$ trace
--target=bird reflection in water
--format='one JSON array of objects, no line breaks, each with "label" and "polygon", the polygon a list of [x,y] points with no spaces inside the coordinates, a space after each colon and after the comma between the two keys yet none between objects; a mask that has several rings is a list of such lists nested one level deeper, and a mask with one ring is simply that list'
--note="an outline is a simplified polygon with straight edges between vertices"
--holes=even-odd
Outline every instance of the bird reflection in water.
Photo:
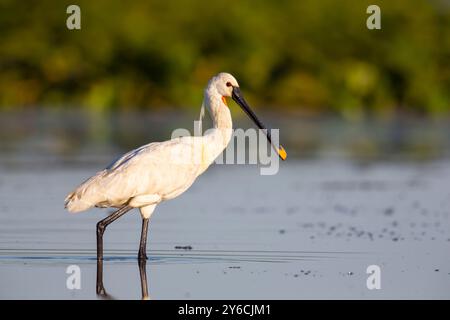
[{"label": "bird reflection in water", "polygon": [[[103,260],[98,258],[97,263],[96,291],[97,296],[102,299],[110,300],[115,298],[106,292],[103,282]],[[138,259],[138,263],[140,278],[141,288],[142,300],[149,300],[150,298],[148,292],[148,288],[146,270],[146,259]]]}]

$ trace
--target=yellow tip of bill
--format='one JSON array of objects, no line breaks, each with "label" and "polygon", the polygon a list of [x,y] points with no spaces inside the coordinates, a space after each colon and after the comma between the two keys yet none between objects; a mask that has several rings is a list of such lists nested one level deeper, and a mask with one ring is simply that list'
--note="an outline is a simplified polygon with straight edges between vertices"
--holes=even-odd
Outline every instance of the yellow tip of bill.
[{"label": "yellow tip of bill", "polygon": [[287,158],[287,154],[285,150],[281,145],[278,150],[278,153],[280,157],[283,161]]}]

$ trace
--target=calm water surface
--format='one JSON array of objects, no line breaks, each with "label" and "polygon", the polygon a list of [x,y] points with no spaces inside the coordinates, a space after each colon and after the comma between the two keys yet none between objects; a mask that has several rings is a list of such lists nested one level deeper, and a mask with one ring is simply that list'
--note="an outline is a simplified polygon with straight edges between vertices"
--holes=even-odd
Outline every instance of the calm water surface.
[{"label": "calm water surface", "polygon": [[[141,299],[143,292],[153,299],[225,299],[396,298],[450,299],[450,156],[450,127],[445,119],[433,122],[403,118],[386,123],[346,123],[330,120],[308,120],[292,116],[281,119],[275,114],[261,114],[274,128],[281,127],[281,139],[290,156],[275,176],[260,176],[259,166],[217,165],[212,167],[184,194],[176,199],[158,206],[150,222],[148,253],[150,260],[139,268],[136,258],[140,233],[141,220],[137,211],[131,212],[109,227],[105,235],[105,262],[102,268],[104,289],[113,298]],[[36,112],[0,114],[0,299],[97,299],[96,291],[95,224],[111,211],[96,209],[72,216],[63,209],[63,199],[74,187],[125,151],[148,142],[167,139],[172,129],[182,127],[192,130],[194,115],[148,113],[144,114],[87,114],[36,110]],[[381,267],[381,290],[368,290],[366,270],[371,264]],[[67,290],[67,267],[78,265],[81,271],[81,290]],[[252,124],[232,109],[236,127],[248,128]]]},{"label": "calm water surface", "polygon": [[[360,298],[364,299],[393,298],[450,298],[450,163],[446,161],[404,164],[380,163],[362,167],[347,161],[294,161],[282,163],[279,173],[273,176],[260,176],[258,166],[217,165],[211,168],[182,196],[158,207],[151,220],[148,246],[150,259],[145,267],[149,298],[156,299],[235,299]],[[93,209],[85,213],[71,215],[63,209],[63,198],[74,186],[97,170],[98,166],[79,168],[68,166],[13,167],[4,165],[0,169],[0,298],[51,299],[96,299],[95,223],[108,214],[107,210]],[[103,280],[106,291],[113,298],[142,299],[141,275],[136,258],[140,229],[140,216],[134,211],[109,227],[105,236],[105,263],[103,267]],[[381,290],[368,290],[366,269],[369,265],[378,265],[381,269]],[[66,268],[77,264],[81,270],[81,290],[68,290]],[[191,250],[175,249],[180,246],[191,246]]]}]

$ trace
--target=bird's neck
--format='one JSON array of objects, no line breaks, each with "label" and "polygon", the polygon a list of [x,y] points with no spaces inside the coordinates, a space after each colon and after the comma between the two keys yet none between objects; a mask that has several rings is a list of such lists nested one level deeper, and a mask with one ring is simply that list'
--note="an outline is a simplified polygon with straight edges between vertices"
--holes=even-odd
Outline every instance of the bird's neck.
[{"label": "bird's neck", "polygon": [[208,110],[212,120],[214,128],[221,132],[225,141],[225,147],[231,138],[232,132],[232,120],[230,111],[226,103],[226,100],[220,95],[216,93],[211,95],[211,93],[206,95],[204,103]]},{"label": "bird's neck", "polygon": [[230,111],[228,107],[221,100],[221,105],[217,108],[215,113],[211,115],[211,117],[213,121],[213,127],[218,129],[221,130],[231,130],[232,128],[232,120]]},{"label": "bird's neck", "polygon": [[231,139],[233,133],[232,130],[232,120],[230,111],[228,107],[225,103],[221,96],[217,94],[207,94],[205,97],[204,104],[208,111],[211,117],[213,124],[213,129],[206,133],[204,137],[208,142],[207,144],[212,157],[214,159],[226,148]]}]

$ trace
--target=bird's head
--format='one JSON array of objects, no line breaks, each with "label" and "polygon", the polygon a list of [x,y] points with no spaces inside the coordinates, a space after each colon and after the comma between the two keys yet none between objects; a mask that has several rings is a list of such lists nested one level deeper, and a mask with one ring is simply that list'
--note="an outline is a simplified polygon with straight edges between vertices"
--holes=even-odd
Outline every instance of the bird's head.
[{"label": "bird's head", "polygon": [[266,134],[268,140],[272,145],[282,160],[286,160],[286,152],[281,145],[277,146],[272,142],[270,131],[267,129],[252,110],[244,98],[240,90],[239,84],[235,78],[229,73],[221,72],[215,76],[210,80],[206,89],[206,95],[219,95],[224,105],[227,106],[226,97],[231,97],[235,101],[257,126],[260,129]]},{"label": "bird's head", "polygon": [[237,81],[232,75],[228,73],[223,72],[218,74],[210,80],[209,86],[214,87],[218,94],[219,94],[224,97],[232,97],[233,89],[235,88],[239,88],[238,82]]}]

